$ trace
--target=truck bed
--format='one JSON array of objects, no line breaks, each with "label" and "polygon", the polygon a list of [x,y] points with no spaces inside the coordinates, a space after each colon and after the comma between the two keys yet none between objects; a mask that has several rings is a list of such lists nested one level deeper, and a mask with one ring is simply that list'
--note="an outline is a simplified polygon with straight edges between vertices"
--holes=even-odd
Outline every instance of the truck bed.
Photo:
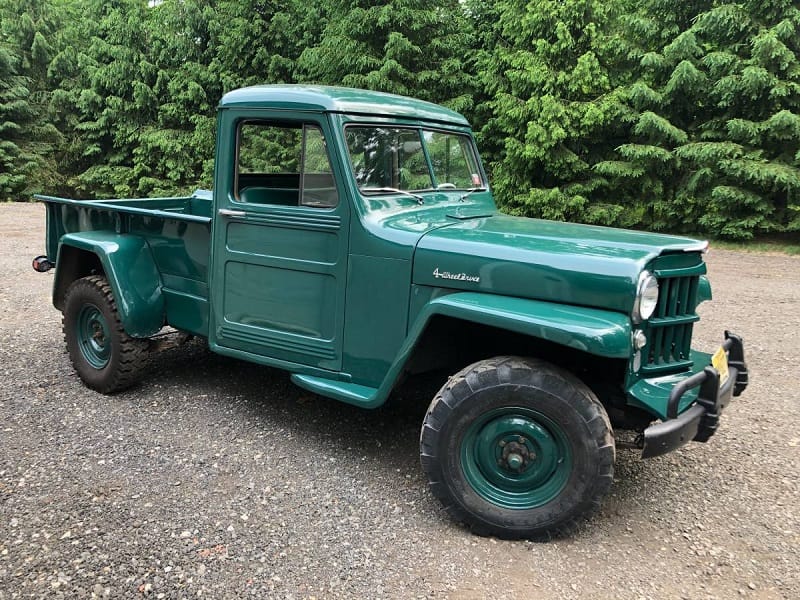
[{"label": "truck bed", "polygon": [[133,214],[171,218],[176,214],[190,217],[184,220],[199,222],[210,222],[211,217],[212,193],[206,190],[197,190],[191,196],[183,197],[113,199],[95,200],[82,200],[43,195],[34,195],[36,199],[50,205],[59,205],[97,209],[124,214]]},{"label": "truck bed", "polygon": [[208,276],[212,204],[211,191],[199,190],[187,197],[132,199],[83,200],[37,195],[36,199],[45,203],[47,210],[47,257],[57,264],[60,241],[67,234],[107,231],[111,234],[137,236],[143,238],[149,248],[159,274],[161,291],[164,296],[167,324],[198,335],[207,335],[208,319]]}]

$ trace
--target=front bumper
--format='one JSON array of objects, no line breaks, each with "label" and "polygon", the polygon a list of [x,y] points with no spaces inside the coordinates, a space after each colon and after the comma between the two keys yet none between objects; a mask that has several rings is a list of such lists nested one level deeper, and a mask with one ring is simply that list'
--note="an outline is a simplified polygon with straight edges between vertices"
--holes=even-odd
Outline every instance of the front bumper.
[{"label": "front bumper", "polygon": [[[677,383],[670,394],[667,406],[667,419],[644,430],[643,438],[642,458],[654,457],[671,451],[691,441],[705,442],[714,434],[718,426],[721,411],[728,405],[732,398],[740,395],[748,385],[748,372],[744,358],[743,343],[741,337],[726,331],[722,346],[728,353],[729,378],[720,386],[720,373],[709,364],[701,371]],[[683,395],[695,387],[700,387],[696,402],[678,416],[678,409]]]}]

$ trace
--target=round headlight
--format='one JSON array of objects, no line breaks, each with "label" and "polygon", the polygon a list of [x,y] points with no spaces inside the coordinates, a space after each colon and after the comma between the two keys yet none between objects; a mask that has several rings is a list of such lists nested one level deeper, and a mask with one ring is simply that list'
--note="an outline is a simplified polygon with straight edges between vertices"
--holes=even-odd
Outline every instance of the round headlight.
[{"label": "round headlight", "polygon": [[637,293],[632,316],[635,322],[640,322],[651,317],[658,303],[658,280],[649,272],[643,271],[640,276],[637,288]]}]

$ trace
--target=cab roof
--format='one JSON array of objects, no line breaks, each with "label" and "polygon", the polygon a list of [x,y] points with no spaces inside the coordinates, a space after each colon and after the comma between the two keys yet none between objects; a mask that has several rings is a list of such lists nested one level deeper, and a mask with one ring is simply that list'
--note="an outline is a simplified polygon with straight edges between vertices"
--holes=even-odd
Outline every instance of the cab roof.
[{"label": "cab roof", "polygon": [[385,116],[411,118],[468,126],[467,120],[457,112],[432,103],[398,95],[344,87],[297,85],[259,85],[234,90],[224,95],[220,103],[219,108],[244,107],[288,109],[322,112],[329,112],[381,117]]}]

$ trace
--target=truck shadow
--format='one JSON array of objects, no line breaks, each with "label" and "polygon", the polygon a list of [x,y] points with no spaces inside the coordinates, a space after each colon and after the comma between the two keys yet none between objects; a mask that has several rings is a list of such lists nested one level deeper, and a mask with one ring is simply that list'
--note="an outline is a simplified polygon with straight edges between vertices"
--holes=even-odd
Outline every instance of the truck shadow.
[{"label": "truck shadow", "polygon": [[292,384],[286,372],[268,367],[224,357],[210,352],[202,342],[192,342],[181,347],[164,351],[156,355],[145,382],[137,389],[145,393],[153,385],[195,396],[205,396],[209,403],[227,404],[226,409],[242,415],[242,422],[267,430],[275,427],[313,442],[324,443],[328,452],[352,452],[393,470],[411,464],[418,468],[418,444],[420,428],[429,403],[446,378],[446,374],[415,378],[401,385],[384,406],[373,410],[363,409],[316,395]]},{"label": "truck shadow", "polygon": [[[374,476],[390,481],[400,477],[419,490],[430,510],[438,511],[439,505],[433,497],[425,493],[426,480],[419,465],[419,432],[428,404],[446,378],[446,374],[411,379],[400,386],[386,405],[374,410],[367,410],[315,395],[291,384],[287,372],[220,356],[211,352],[201,342],[194,342],[158,354],[148,376],[135,393],[147,395],[152,387],[200,398],[195,404],[232,417],[233,436],[245,432],[286,437],[288,452],[299,446],[351,464],[358,463]],[[663,492],[656,484],[659,459],[642,461],[635,450],[618,450],[617,455],[615,482],[599,514],[579,529],[578,536],[594,536],[622,526],[631,515],[631,507],[642,506],[643,497],[653,502]],[[450,522],[443,513],[439,518],[444,522]]]}]

